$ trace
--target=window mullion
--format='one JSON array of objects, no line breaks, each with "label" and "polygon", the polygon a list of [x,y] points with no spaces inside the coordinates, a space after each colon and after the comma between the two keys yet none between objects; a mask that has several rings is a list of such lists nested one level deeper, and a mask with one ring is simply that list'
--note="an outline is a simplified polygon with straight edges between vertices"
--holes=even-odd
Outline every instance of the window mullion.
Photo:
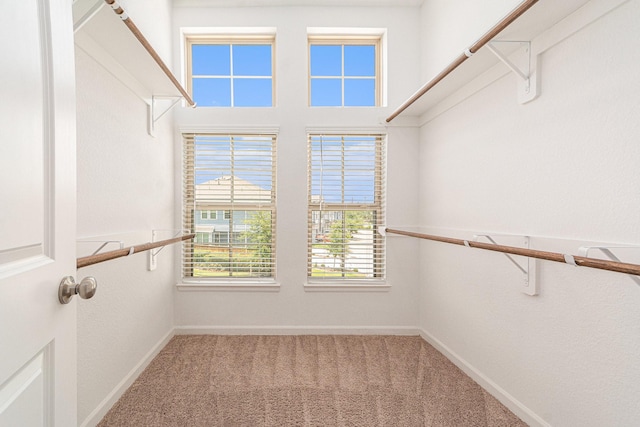
[{"label": "window mullion", "polygon": [[229,46],[230,62],[230,95],[231,99],[230,101],[231,107],[235,107],[235,95],[234,97],[235,90],[234,92],[235,84],[234,77],[233,56],[233,52],[234,44],[230,44]]},{"label": "window mullion", "polygon": [[341,46],[341,104],[344,108],[345,104],[345,59],[344,55],[345,51],[345,46],[343,43]]}]

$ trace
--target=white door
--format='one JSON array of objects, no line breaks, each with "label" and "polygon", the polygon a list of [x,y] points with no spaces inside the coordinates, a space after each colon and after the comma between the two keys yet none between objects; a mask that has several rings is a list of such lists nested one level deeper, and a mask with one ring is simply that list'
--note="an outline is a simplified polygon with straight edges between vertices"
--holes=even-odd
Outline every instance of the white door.
[{"label": "white door", "polygon": [[75,88],[71,0],[21,0],[3,2],[0,17],[0,159],[0,426],[53,426],[68,427],[77,425],[76,354],[76,296],[69,304],[63,305],[58,302],[58,285],[63,277],[75,274],[75,225],[76,221],[75,148]]}]

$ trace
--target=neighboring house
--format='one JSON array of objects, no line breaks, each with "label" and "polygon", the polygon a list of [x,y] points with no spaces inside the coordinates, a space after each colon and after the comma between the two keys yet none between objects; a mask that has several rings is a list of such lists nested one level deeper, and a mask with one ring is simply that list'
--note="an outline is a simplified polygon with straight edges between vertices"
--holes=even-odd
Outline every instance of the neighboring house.
[{"label": "neighboring house", "polygon": [[248,243],[246,234],[250,226],[246,223],[253,215],[257,207],[262,203],[270,203],[271,192],[239,177],[224,176],[195,185],[195,189],[197,205],[194,219],[196,236],[195,243],[208,244]]}]

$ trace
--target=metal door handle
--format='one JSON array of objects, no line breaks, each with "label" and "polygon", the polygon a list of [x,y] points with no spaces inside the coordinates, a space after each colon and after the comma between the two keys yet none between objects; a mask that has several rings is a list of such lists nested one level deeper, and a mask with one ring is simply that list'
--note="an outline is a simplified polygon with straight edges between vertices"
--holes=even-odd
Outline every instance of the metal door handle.
[{"label": "metal door handle", "polygon": [[74,295],[78,295],[84,299],[89,299],[95,295],[97,288],[97,282],[94,277],[90,276],[83,278],[79,284],[76,284],[74,278],[71,276],[65,276],[62,280],[59,286],[58,294],[59,302],[62,304],[68,304]]}]

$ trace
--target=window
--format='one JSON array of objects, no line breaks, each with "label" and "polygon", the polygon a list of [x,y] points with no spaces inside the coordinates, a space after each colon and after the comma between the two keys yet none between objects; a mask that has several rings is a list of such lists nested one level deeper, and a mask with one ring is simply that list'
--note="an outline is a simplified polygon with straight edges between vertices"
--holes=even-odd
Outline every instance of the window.
[{"label": "window", "polygon": [[273,64],[274,36],[255,36],[247,37],[197,36],[193,35],[186,38],[187,64],[187,88],[198,106],[221,107],[270,107],[274,105],[273,84],[274,69]]},{"label": "window", "polygon": [[384,279],[385,254],[384,239],[377,231],[379,226],[384,224],[384,201],[385,135],[352,135],[308,134],[308,253],[307,272],[310,279]]},{"label": "window", "polygon": [[217,212],[215,211],[201,211],[200,216],[201,214],[201,219],[206,220],[216,220],[217,218]]},{"label": "window", "polygon": [[380,61],[380,36],[365,36],[346,38],[342,37],[316,36],[309,35],[309,70],[310,106],[377,106],[381,104]]},{"label": "window", "polygon": [[[197,234],[196,242],[184,242],[182,263],[183,277],[187,280],[213,280],[217,278],[252,278],[275,277],[275,212],[276,135],[228,134],[183,134],[184,144],[184,203],[183,220],[184,228],[192,230]],[[210,212],[206,221],[203,215]]]}]

